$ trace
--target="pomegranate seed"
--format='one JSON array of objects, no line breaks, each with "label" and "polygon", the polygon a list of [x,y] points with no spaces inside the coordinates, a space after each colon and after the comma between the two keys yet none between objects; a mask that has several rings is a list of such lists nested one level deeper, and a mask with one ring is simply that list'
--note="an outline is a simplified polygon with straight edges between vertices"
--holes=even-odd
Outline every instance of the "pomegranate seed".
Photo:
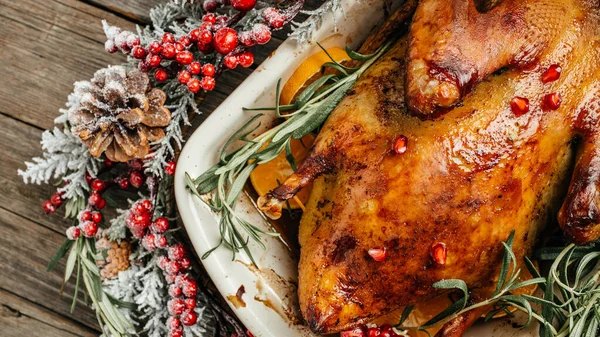
[{"label": "pomegranate seed", "polygon": [[[155,234],[155,246],[158,248],[164,248],[166,247],[168,243],[166,237],[163,235],[159,234]],[[182,268],[184,268],[183,265],[182,266]],[[182,264],[181,262],[179,263]]]},{"label": "pomegranate seed", "polygon": [[380,337],[380,333],[381,333],[380,329],[375,327],[372,327],[367,329],[367,337]]},{"label": "pomegranate seed", "polygon": [[391,325],[387,324],[385,324],[381,326],[381,332],[380,337],[393,337],[398,335],[394,332],[394,331]]},{"label": "pomegranate seed", "polygon": [[188,83],[190,81],[191,77],[190,73],[187,71],[180,71],[178,75],[178,79],[179,83],[184,84],[184,85]]},{"label": "pomegranate seed", "polygon": [[188,298],[184,300],[186,308],[191,310],[195,308],[197,303],[196,304],[196,300],[193,298]]},{"label": "pomegranate seed", "polygon": [[368,250],[368,253],[375,261],[380,262],[384,261],[387,257],[387,252],[385,248],[374,248]]},{"label": "pomegranate seed", "polygon": [[259,44],[266,44],[271,38],[271,31],[269,27],[263,24],[258,23],[260,24],[255,24],[252,29],[252,37],[254,41]]},{"label": "pomegranate seed", "polygon": [[168,219],[164,217],[160,217],[155,220],[153,225],[153,229],[155,232],[162,233],[168,230],[170,226]]},{"label": "pomegranate seed", "polygon": [[82,222],[91,221],[92,219],[92,213],[88,211],[83,211],[80,216],[80,221]]},{"label": "pomegranate seed", "polygon": [[161,53],[162,47],[161,43],[157,42],[159,41],[154,41],[149,44],[148,49],[151,54],[157,55]]},{"label": "pomegranate seed", "polygon": [[554,92],[546,95],[543,100],[543,109],[546,110],[557,110],[560,106],[562,102],[562,100],[561,96],[558,92]]},{"label": "pomegranate seed", "polygon": [[446,264],[447,253],[447,249],[445,243],[441,242],[437,242],[433,244],[432,245],[430,249],[430,255],[434,263],[439,266],[442,266]]},{"label": "pomegranate seed", "polygon": [[210,77],[206,76],[208,77],[203,77],[201,81],[201,86],[204,90],[209,91],[213,90],[215,86],[215,79],[212,77]]},{"label": "pomegranate seed", "polygon": [[150,67],[154,68],[160,66],[162,59],[159,55],[149,55],[147,59],[147,62]]},{"label": "pomegranate seed", "polygon": [[201,31],[198,38],[198,42],[206,45],[211,43],[213,38],[212,32],[211,32],[207,30],[202,30],[204,31]]},{"label": "pomegranate seed", "polygon": [[82,231],[84,236],[90,238],[95,236],[98,230],[98,227],[96,223],[89,221],[82,225]]},{"label": "pomegranate seed", "polygon": [[393,147],[394,152],[399,155],[404,153],[407,151],[407,147],[408,139],[403,135],[399,135],[394,142]]},{"label": "pomegranate seed", "polygon": [[254,62],[254,57],[252,53],[253,52],[247,51],[242,53],[237,57],[240,65],[245,68],[247,68],[251,66]]},{"label": "pomegranate seed", "polygon": [[202,17],[202,21],[205,22],[212,23],[210,24],[215,24],[216,22],[216,15],[213,13],[207,13]]},{"label": "pomegranate seed", "polygon": [[91,216],[92,218],[91,220],[95,223],[97,224],[101,222],[103,218],[101,213],[99,212],[93,212]]},{"label": "pomegranate seed", "polygon": [[194,311],[190,310],[185,310],[181,316],[181,321],[184,325],[189,326],[196,324],[198,316],[197,315]]},{"label": "pomegranate seed", "polygon": [[59,192],[54,192],[50,199],[50,200],[53,205],[57,207],[61,205],[63,201],[62,196],[63,195]]},{"label": "pomegranate seed", "polygon": [[191,262],[189,258],[185,257],[183,257],[179,262],[182,268],[185,269],[189,269],[191,266]]},{"label": "pomegranate seed", "polygon": [[365,331],[363,327],[358,327],[351,330],[343,331],[340,333],[340,337],[365,337]]},{"label": "pomegranate seed", "polygon": [[228,55],[224,57],[223,63],[227,68],[232,69],[236,68],[239,62],[238,59],[238,57],[234,55]]},{"label": "pomegranate seed", "polygon": [[542,81],[543,83],[547,83],[555,81],[559,79],[561,74],[562,68],[558,65],[556,64],[552,64],[542,75]]},{"label": "pomegranate seed", "polygon": [[146,51],[143,47],[139,46],[135,46],[132,50],[131,54],[134,58],[139,59],[141,59],[145,57],[146,55]]},{"label": "pomegranate seed", "polygon": [[192,62],[188,67],[188,70],[190,74],[195,75],[201,74],[200,73],[202,69],[202,66],[200,62],[194,61],[196,62]]},{"label": "pomegranate seed", "polygon": [[181,323],[179,319],[175,317],[169,317],[167,321],[167,326],[169,330],[178,329],[181,325]]},{"label": "pomegranate seed", "polygon": [[237,47],[238,43],[237,32],[231,28],[226,27],[219,29],[216,33],[214,37],[214,42],[215,48],[217,52],[223,55],[229,54],[231,52]]},{"label": "pomegranate seed", "polygon": [[164,44],[161,53],[162,56],[167,59],[173,59],[176,55],[177,51],[174,45],[169,43],[168,44]]},{"label": "pomegranate seed", "polygon": [[180,297],[182,294],[182,289],[174,284],[173,284],[169,286],[168,292],[170,296],[175,297]]},{"label": "pomegranate seed", "polygon": [[172,246],[171,246],[168,251],[168,255],[171,260],[173,260],[177,261],[181,259],[185,256],[186,252],[184,247],[180,244],[176,244]]},{"label": "pomegranate seed", "polygon": [[143,174],[139,171],[132,171],[130,174],[129,181],[132,186],[136,188],[140,188],[143,184],[144,182],[144,178]]},{"label": "pomegranate seed", "polygon": [[166,43],[175,43],[175,39],[172,33],[166,32],[163,35],[162,40],[163,44]]},{"label": "pomegranate seed", "polygon": [[182,314],[184,312],[185,308],[185,304],[183,300],[184,299],[173,299],[169,301],[168,302],[167,307],[170,314],[174,316],[178,316]]},{"label": "pomegranate seed", "polygon": [[75,240],[80,236],[81,232],[81,230],[77,227],[71,226],[73,227],[69,227],[66,232],[66,235],[69,240]]},{"label": "pomegranate seed", "polygon": [[246,12],[250,10],[255,7],[256,3],[256,0],[230,0],[230,2],[233,8],[239,11]]},{"label": "pomegranate seed", "polygon": [[169,161],[167,164],[166,168],[165,166],[165,173],[168,175],[172,176],[175,174],[176,168],[176,164],[174,161]]},{"label": "pomegranate seed", "polygon": [[163,68],[160,68],[156,70],[154,75],[155,79],[159,82],[163,82],[167,80],[168,76],[168,75],[167,71]]},{"label": "pomegranate seed", "polygon": [[96,180],[92,181],[91,186],[92,190],[99,192],[103,191],[104,190],[106,186],[104,182],[103,181],[99,179],[94,179]]},{"label": "pomegranate seed", "polygon": [[215,69],[214,65],[210,64],[205,64],[202,68],[202,74],[205,76],[214,77],[215,73]]},{"label": "pomegranate seed", "polygon": [[528,112],[529,112],[529,101],[527,98],[515,96],[511,101],[510,104],[512,112],[517,116],[520,116]]},{"label": "pomegranate seed", "polygon": [[201,87],[200,82],[198,79],[194,78],[195,79],[191,79],[187,84],[188,90],[193,93],[198,93]]}]

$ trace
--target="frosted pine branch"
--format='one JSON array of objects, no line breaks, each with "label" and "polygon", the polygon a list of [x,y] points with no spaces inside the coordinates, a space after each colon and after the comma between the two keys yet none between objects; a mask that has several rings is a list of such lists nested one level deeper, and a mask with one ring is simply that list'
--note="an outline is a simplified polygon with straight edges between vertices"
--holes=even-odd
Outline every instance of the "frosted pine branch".
[{"label": "frosted pine branch", "polygon": [[89,190],[85,177],[87,171],[94,178],[99,170],[100,161],[89,154],[88,149],[81,141],[80,138],[74,135],[68,130],[62,131],[56,127],[51,131],[47,130],[42,135],[41,145],[44,152],[42,157],[32,158],[33,162],[26,162],[26,170],[18,170],[18,174],[22,176],[25,183],[33,183],[38,184],[45,183],[49,183],[51,179],[57,179],[61,178],[67,183],[57,190],[64,193],[63,198],[68,199],[84,196],[84,192]]},{"label": "frosted pine branch", "polygon": [[[335,21],[335,12],[340,10],[343,11],[341,4],[341,0],[327,0],[322,6],[315,10],[310,11],[306,10],[300,12],[311,16],[305,21],[300,23],[296,22],[292,22],[292,31],[288,36],[296,40],[297,40],[299,44],[304,44],[312,39],[312,35],[321,25],[326,15],[331,14]],[[334,29],[337,30],[337,26],[334,20]]]}]

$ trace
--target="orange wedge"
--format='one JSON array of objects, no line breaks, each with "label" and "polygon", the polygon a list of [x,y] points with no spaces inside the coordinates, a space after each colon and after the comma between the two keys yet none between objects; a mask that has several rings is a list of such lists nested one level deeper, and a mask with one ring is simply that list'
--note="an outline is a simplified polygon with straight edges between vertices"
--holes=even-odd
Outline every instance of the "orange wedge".
[{"label": "orange wedge", "polygon": [[300,65],[291,76],[282,89],[280,95],[280,104],[285,105],[290,104],[293,100],[301,91],[304,88],[320,76],[322,65],[328,62],[332,62],[332,58],[337,62],[343,62],[351,59],[343,48],[333,47],[326,49],[331,58],[322,50],[314,54],[304,61]]},{"label": "orange wedge", "polygon": [[[276,158],[266,163],[257,166],[250,175],[250,180],[255,190],[259,196],[263,196],[286,180],[294,171],[286,158],[285,150]],[[299,166],[308,154],[309,150],[313,143],[315,138],[311,133],[302,138],[302,141],[294,139],[291,140],[291,151],[297,166]],[[303,208],[308,199],[312,186],[310,185],[298,192],[295,198],[289,200],[289,205],[291,209]]]}]

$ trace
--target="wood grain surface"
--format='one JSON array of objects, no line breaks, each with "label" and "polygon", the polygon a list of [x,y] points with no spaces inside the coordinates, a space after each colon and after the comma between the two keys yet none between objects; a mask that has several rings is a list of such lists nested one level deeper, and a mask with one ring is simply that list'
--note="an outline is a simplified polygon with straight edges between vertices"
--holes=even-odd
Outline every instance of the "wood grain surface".
[{"label": "wood grain surface", "polygon": [[[40,204],[54,192],[50,185],[25,185],[16,170],[25,168],[24,162],[41,154],[40,141],[43,130],[53,127],[53,120],[64,105],[75,81],[89,79],[96,70],[111,64],[118,64],[126,60],[123,55],[109,55],[104,50],[104,36],[101,24],[102,19],[126,29],[134,29],[136,24],[143,25],[149,22],[148,13],[150,8],[168,0],[0,0],[0,103],[0,214],[0,336],[14,337],[21,336],[98,336],[99,330],[94,313],[84,302],[78,302],[75,315],[70,312],[73,284],[66,284],[61,295],[64,261],[51,273],[46,272],[47,263],[64,240],[64,232],[70,223],[62,217],[62,210],[51,216],[43,215]],[[195,120],[196,127],[252,72],[253,68],[247,69],[240,68],[226,73],[220,78],[216,89],[208,95],[200,107],[204,114]],[[276,32],[270,44],[255,50],[256,64],[262,62],[284,40],[287,31]],[[307,8],[314,8],[321,2],[317,0],[309,3]]]}]

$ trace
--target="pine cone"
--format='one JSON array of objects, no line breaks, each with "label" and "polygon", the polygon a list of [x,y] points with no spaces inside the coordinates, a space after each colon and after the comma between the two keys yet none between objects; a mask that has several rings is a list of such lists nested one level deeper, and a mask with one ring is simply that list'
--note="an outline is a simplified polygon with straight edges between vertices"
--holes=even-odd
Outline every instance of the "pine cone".
[{"label": "pine cone", "polygon": [[123,240],[119,243],[115,241],[111,241],[106,238],[102,238],[96,242],[96,248],[101,251],[106,251],[106,260],[97,260],[96,263],[100,269],[100,274],[102,279],[113,279],[117,277],[119,272],[129,269],[130,265],[129,259],[131,252],[131,247],[128,241]]},{"label": "pine cone", "polygon": [[107,158],[116,162],[122,162],[145,157],[150,149],[150,143],[162,139],[165,135],[163,128],[169,124],[171,119],[170,111],[163,106],[166,100],[166,95],[162,90],[150,87],[148,75],[138,70],[127,71],[123,66],[114,66],[98,70],[91,81],[77,82],[75,86],[75,90],[69,99],[70,103],[68,118],[74,134],[78,136],[88,145],[91,155],[98,157],[105,153]]}]

